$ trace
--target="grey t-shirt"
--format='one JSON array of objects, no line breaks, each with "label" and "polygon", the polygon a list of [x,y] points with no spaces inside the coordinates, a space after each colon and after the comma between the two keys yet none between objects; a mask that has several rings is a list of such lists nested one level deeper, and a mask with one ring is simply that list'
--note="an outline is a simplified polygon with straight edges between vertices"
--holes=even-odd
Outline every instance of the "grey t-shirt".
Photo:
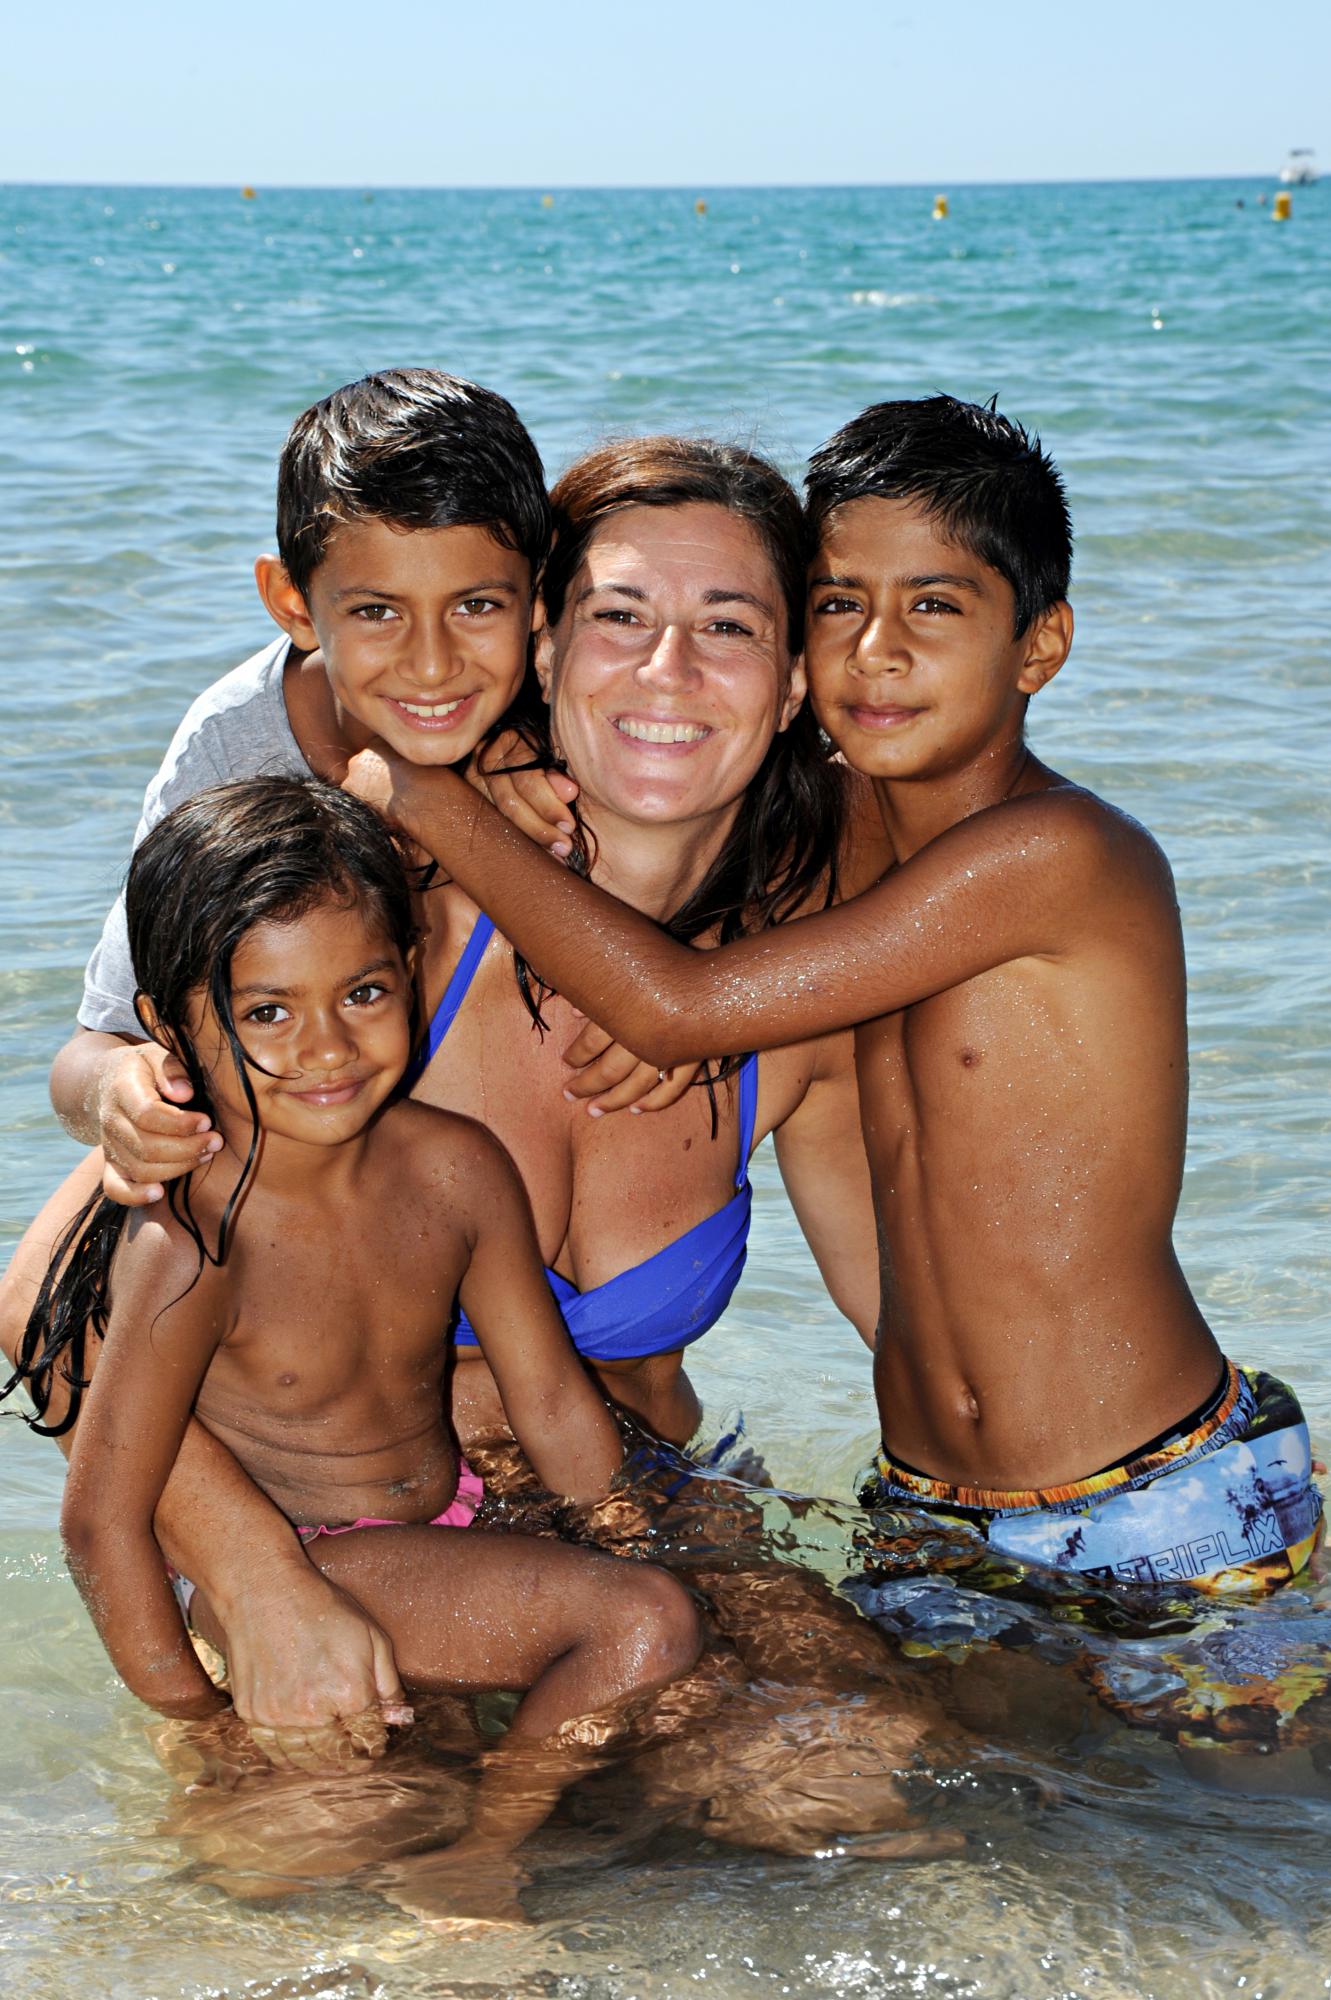
[{"label": "grey t-shirt", "polygon": [[[206,689],[191,706],[176,731],[163,762],[147,789],[134,845],[173,808],[211,786],[266,775],[312,775],[291,729],[283,694],[283,672],[291,642],[282,636]],[[100,940],[88,963],[78,1021],[86,1028],[141,1037],[143,1030],[133,1010],[134,984],[122,894],[108,914]]]}]

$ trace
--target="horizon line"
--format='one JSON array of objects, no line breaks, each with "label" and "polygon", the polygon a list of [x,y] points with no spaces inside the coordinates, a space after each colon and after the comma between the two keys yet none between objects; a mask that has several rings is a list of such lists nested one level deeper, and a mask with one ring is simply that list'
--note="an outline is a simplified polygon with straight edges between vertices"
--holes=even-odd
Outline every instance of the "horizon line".
[{"label": "horizon line", "polygon": [[407,183],[366,180],[324,181],[250,181],[241,176],[228,180],[118,179],[65,180],[54,178],[0,179],[0,188],[34,188],[193,192],[222,192],[252,187],[256,192],[475,193],[550,193],[653,192],[688,193],[919,190],[946,188],[1188,185],[1279,180],[1280,167],[1268,169],[1196,174],[1143,174],[1030,177],[985,180],[941,175],[922,180],[715,181],[537,182],[524,181]]}]

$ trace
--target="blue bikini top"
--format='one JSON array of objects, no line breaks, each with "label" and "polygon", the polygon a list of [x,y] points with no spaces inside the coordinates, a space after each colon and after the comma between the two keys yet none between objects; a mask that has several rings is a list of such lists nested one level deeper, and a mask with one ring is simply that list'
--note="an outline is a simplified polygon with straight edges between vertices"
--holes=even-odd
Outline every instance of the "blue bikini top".
[{"label": "blue bikini top", "polygon": [[[633,1360],[680,1349],[704,1335],[725,1312],[744,1268],[753,1194],[747,1173],[757,1109],[758,1056],[748,1055],[738,1073],[739,1156],[733,1196],[720,1210],[705,1218],[649,1258],[585,1292],[547,1265],[547,1277],[577,1351],[590,1362]],[[464,1001],[494,931],[492,920],[480,914],[403,1084],[409,1089],[432,1060]],[[476,1335],[465,1315],[460,1312],[455,1337],[459,1345],[476,1345]]]}]

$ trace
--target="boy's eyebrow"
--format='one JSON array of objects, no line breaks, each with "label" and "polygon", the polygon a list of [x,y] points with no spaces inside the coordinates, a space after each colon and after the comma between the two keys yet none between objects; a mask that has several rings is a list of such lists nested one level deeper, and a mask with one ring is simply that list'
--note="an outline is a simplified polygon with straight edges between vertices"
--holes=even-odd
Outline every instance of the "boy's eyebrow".
[{"label": "boy's eyebrow", "polygon": [[[263,983],[253,983],[243,986],[235,986],[231,989],[233,998],[261,994],[276,998],[290,997],[301,992],[302,988]],[[339,982],[343,987],[353,987],[362,982],[371,974],[388,969],[396,969],[396,961],[388,956],[381,956],[363,966]]]},{"label": "boy's eyebrow", "polygon": [[[332,602],[337,603],[354,596],[367,596],[383,602],[398,601],[406,594],[383,588],[373,583],[355,583],[332,593]],[[479,579],[449,593],[449,595],[465,597],[483,592],[515,592],[517,588],[509,578]]]},{"label": "boy's eyebrow", "polygon": [[[948,572],[933,572],[927,574],[896,577],[890,580],[898,586],[910,590],[916,590],[939,584],[970,590],[978,595],[982,594],[982,586],[974,577]],[[866,587],[864,579],[844,574],[823,574],[810,577],[810,588],[829,587],[864,591]]]}]

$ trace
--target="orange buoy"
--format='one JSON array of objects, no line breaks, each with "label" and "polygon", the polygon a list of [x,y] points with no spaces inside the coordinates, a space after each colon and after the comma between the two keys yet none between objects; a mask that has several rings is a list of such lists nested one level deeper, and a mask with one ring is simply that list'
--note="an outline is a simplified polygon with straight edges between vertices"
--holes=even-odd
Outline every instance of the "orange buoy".
[{"label": "orange buoy", "polygon": [[949,213],[948,197],[940,192],[935,198],[932,210],[932,219],[937,220],[946,219]]},{"label": "orange buoy", "polygon": [[1292,197],[1288,191],[1282,189],[1275,194],[1272,206],[1272,219],[1278,221],[1291,219],[1292,213]]},{"label": "orange buoy", "polygon": [[241,195],[244,200],[252,200],[256,198],[256,190],[251,185],[244,185],[241,190]]},{"label": "orange buoy", "polygon": [[695,213],[701,216],[706,214],[707,210],[707,203],[704,199],[700,198],[695,201]]}]

